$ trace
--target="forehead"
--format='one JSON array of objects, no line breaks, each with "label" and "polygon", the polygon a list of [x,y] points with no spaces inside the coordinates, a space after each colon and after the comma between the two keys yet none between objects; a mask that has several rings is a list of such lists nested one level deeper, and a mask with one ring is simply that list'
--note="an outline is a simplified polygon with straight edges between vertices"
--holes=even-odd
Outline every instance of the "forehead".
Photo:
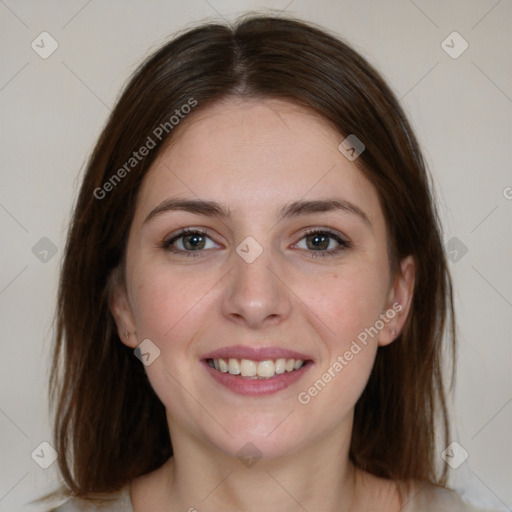
[{"label": "forehead", "polygon": [[217,201],[228,205],[232,211],[260,210],[264,201],[268,209],[299,199],[322,199],[340,197],[362,205],[371,219],[381,214],[377,192],[365,175],[337,149],[343,137],[326,120],[309,110],[281,100],[251,100],[231,99],[214,104],[196,112],[180,124],[170,141],[145,177],[139,196],[142,215],[158,203],[172,196],[179,196]]}]

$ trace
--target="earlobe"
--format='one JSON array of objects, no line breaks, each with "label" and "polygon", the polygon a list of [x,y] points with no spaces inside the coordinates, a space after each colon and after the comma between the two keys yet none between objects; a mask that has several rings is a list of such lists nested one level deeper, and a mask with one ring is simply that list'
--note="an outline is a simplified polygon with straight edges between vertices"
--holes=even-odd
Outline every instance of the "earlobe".
[{"label": "earlobe", "polygon": [[385,308],[385,314],[390,320],[379,335],[379,346],[385,346],[391,343],[399,336],[407,318],[411,307],[414,292],[415,276],[415,261],[413,256],[410,255],[403,259],[400,265],[400,273],[396,276],[390,289]]},{"label": "earlobe", "polygon": [[109,290],[109,307],[115,321],[119,338],[126,345],[132,348],[137,347],[137,339],[135,325],[125,286],[121,276],[120,268],[116,268],[110,277]]}]

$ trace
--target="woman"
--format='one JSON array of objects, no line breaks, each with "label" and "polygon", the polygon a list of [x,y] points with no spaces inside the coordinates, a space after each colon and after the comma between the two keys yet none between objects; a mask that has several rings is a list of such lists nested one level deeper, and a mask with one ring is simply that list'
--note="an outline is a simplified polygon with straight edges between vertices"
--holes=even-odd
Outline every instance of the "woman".
[{"label": "woman", "polygon": [[181,34],[150,57],[136,73],[119,100],[89,162],[75,211],[61,276],[58,327],[52,384],[56,406],[55,441],[66,489],[73,498],[58,510],[83,510],[89,502],[109,510],[148,511],[171,510],[256,510],[363,511],[472,510],[446,485],[447,471],[440,454],[450,441],[441,357],[444,331],[452,353],[455,346],[452,291],[428,175],[416,139],[396,98],[376,71],[348,45],[313,25],[281,17],[244,17],[233,28],[209,23]]}]

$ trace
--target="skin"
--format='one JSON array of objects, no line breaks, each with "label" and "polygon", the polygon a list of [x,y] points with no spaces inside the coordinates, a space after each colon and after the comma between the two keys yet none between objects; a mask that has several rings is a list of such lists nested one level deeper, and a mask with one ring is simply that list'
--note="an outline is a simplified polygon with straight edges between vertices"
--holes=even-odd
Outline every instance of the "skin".
[{"label": "skin", "polygon": [[[122,341],[133,349],[147,337],[160,349],[160,355],[146,370],[152,386],[166,408],[174,455],[163,467],[132,482],[131,496],[135,512],[196,509],[201,512],[224,510],[298,510],[298,503],[307,510],[400,510],[400,503],[395,484],[354,469],[348,458],[354,407],[370,375],[378,347],[392,343],[406,321],[414,285],[414,261],[410,256],[401,262],[401,275],[390,276],[386,239],[386,224],[374,185],[337,148],[343,138],[318,115],[284,101],[230,99],[196,112],[180,124],[172,140],[149,171],[141,187],[128,240],[125,277],[112,294],[111,307]],[[309,354],[314,363],[305,376],[288,388],[268,397],[247,397],[236,394],[215,382],[200,363],[200,357],[210,351],[229,345],[277,346]],[[356,337],[396,303],[403,307],[306,406],[298,402],[298,394],[305,391],[346,352]],[[278,221],[277,210],[291,201],[334,198],[351,202],[367,215],[371,227],[356,214],[340,210],[312,213]],[[149,213],[165,200],[174,197],[215,201],[228,206],[233,217],[222,219],[181,211],[167,211],[144,222]],[[308,228],[330,228],[353,245],[331,256],[312,257],[320,252],[305,233]],[[186,257],[183,237],[175,242],[176,254],[161,246],[184,227],[206,229],[209,233],[199,257]],[[264,251],[253,263],[247,263],[235,250],[248,235],[254,238]],[[253,467],[246,467],[236,455],[247,442],[255,445],[263,457]],[[328,237],[324,251],[340,245]]]}]

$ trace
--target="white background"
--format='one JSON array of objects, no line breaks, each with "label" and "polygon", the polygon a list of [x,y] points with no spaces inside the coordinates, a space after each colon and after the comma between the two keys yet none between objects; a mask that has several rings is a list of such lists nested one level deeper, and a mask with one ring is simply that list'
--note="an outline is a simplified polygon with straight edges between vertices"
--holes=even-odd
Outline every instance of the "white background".
[{"label": "white background", "polygon": [[[0,0],[0,32],[2,64],[0,68],[1,167],[0,212],[1,243],[0,290],[2,349],[0,384],[0,510],[6,512],[37,510],[25,503],[52,489],[56,479],[55,464],[45,471],[35,463],[30,454],[43,440],[51,441],[46,389],[58,273],[69,216],[86,159],[122,87],[139,62],[178,30],[200,21],[230,19],[244,11],[276,9],[317,23],[341,35],[383,72],[411,118],[435,181],[446,243],[455,236],[469,249],[461,259],[450,263],[455,283],[460,347],[454,404],[455,429],[453,439],[461,444],[470,456],[452,475],[454,487],[478,504],[494,503],[506,510],[512,508],[512,427],[511,343],[512,303],[511,248],[512,176],[511,172],[512,48],[512,4],[510,0],[407,0],[237,1],[210,0],[168,1],[28,1]],[[446,53],[440,44],[455,30],[470,44],[467,50],[455,60]],[[58,42],[58,49],[46,59],[41,58],[30,45],[45,30]],[[57,247],[57,254],[42,263],[31,250],[45,236]],[[449,44],[459,49],[461,41],[448,39]]]}]

